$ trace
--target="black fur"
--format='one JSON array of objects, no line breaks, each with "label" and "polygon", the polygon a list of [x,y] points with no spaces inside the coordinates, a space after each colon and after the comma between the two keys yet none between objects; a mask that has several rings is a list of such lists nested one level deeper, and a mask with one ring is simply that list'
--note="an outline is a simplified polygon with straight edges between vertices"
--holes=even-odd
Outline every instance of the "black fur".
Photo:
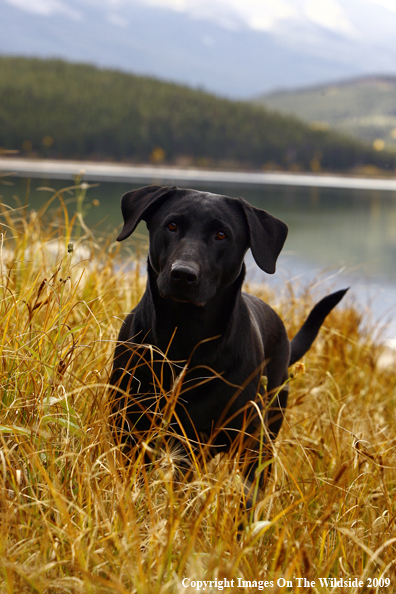
[{"label": "black fur", "polygon": [[121,329],[115,353],[111,383],[117,387],[118,401],[114,411],[121,436],[139,442],[150,428],[166,426],[187,451],[199,452],[203,443],[215,452],[229,450],[239,457],[247,481],[253,481],[258,475],[262,484],[263,447],[269,449],[268,437],[275,439],[281,426],[288,395],[288,367],[308,350],[326,316],[342,297],[346,291],[334,293],[317,304],[290,346],[284,325],[278,315],[265,302],[241,291],[245,273],[244,256],[249,247],[256,262],[267,273],[275,272],[276,261],[287,235],[287,226],[280,220],[240,199],[173,187],[150,186],[125,194],[122,199],[124,227],[117,240],[122,241],[132,233],[141,219],[146,220],[150,236],[147,287],[140,303],[126,318]]}]

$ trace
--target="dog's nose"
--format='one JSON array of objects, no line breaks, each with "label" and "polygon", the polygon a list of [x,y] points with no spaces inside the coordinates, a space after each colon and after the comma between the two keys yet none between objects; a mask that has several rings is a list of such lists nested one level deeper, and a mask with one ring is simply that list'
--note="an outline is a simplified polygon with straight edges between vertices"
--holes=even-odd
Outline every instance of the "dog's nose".
[{"label": "dog's nose", "polygon": [[196,283],[198,279],[198,268],[191,264],[184,264],[175,262],[172,266],[170,275],[172,280],[177,283],[182,284],[191,285]]}]

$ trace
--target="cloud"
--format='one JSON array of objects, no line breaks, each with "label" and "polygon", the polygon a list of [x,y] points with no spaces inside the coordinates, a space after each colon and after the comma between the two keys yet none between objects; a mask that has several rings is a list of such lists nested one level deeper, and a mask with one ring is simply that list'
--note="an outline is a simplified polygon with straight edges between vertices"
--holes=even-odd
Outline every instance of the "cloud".
[{"label": "cloud", "polygon": [[309,20],[325,28],[344,33],[348,35],[355,33],[354,27],[349,20],[342,6],[333,0],[311,0],[305,0],[304,5],[305,13]]},{"label": "cloud", "polygon": [[[117,26],[124,27],[128,24],[122,13],[122,8],[136,4],[174,10],[188,14],[192,18],[206,19],[212,21],[225,28],[234,29],[246,27],[261,31],[276,31],[285,24],[293,23],[298,26],[311,23],[347,36],[358,36],[358,29],[368,27],[371,23],[363,23],[356,13],[357,6],[366,7],[368,13],[386,9],[396,13],[396,0],[80,0],[80,7],[89,6],[109,10],[108,21]],[[81,13],[67,0],[3,0],[8,3],[26,11],[47,16],[54,13],[63,13],[74,19],[82,18]]]},{"label": "cloud", "polygon": [[115,13],[109,13],[107,16],[107,20],[112,24],[119,27],[123,28],[127,28],[129,24],[129,22],[126,18],[119,14]]},{"label": "cloud", "polygon": [[297,16],[298,12],[295,7],[293,2],[289,0],[247,0],[243,2],[239,0],[229,0],[229,4],[251,28],[259,30],[269,30],[273,28],[277,22],[286,19],[292,18]]},{"label": "cloud", "polygon": [[[219,24],[232,23],[236,26],[244,25],[256,30],[269,31],[277,27],[282,21],[295,20],[301,23],[308,20],[325,28],[347,34],[354,34],[354,29],[346,14],[340,1],[333,0],[204,0],[139,0],[147,5],[168,8],[181,12],[185,12],[194,17],[207,18],[215,21]],[[371,0],[379,2],[394,2],[394,0]]]},{"label": "cloud", "polygon": [[294,11],[290,1],[286,0],[244,0],[242,3],[241,0],[144,0],[144,4],[148,4],[163,8],[169,8],[179,12],[184,12],[195,18],[207,18],[215,21],[220,25],[233,27],[244,25],[255,29],[266,30],[270,29],[278,19],[290,17],[294,15]]},{"label": "cloud", "polygon": [[59,12],[63,13],[74,19],[81,19],[81,13],[68,6],[60,0],[4,0],[9,4],[28,12],[39,14],[44,16],[48,16],[54,13]]},{"label": "cloud", "polygon": [[396,12],[396,5],[395,0],[371,0],[372,3],[378,5],[391,11]]}]

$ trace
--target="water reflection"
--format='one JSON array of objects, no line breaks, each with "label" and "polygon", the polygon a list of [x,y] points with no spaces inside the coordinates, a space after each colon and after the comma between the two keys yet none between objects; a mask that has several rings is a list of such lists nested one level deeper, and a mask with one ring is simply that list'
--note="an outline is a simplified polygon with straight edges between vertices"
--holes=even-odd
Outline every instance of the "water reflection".
[{"label": "water reflection", "polygon": [[[252,204],[265,209],[286,222],[289,227],[289,235],[279,262],[278,273],[274,278],[265,277],[271,284],[297,277],[305,282],[318,277],[326,270],[325,277],[332,277],[341,270],[335,281],[337,285],[352,284],[361,298],[373,300],[383,304],[374,306],[383,313],[396,305],[396,193],[367,190],[267,186],[259,189],[222,188],[214,187],[212,191],[233,196],[242,196]],[[86,219],[88,226],[96,226],[104,232],[114,233],[114,229],[121,226],[120,198],[123,193],[138,186],[122,183],[102,183],[88,191],[86,202],[91,208],[87,211]],[[27,179],[15,179],[12,186],[0,185],[1,200],[10,205],[17,204],[16,197],[24,204],[26,199],[30,208],[37,209],[48,200],[51,194],[36,189],[44,186],[59,189],[72,184],[57,180],[32,180],[29,191]],[[252,267],[256,281],[263,280],[256,267]],[[70,212],[74,207],[72,197],[68,196]],[[140,233],[146,231],[143,223],[139,228]],[[92,206],[93,202],[99,202],[99,206]]]}]

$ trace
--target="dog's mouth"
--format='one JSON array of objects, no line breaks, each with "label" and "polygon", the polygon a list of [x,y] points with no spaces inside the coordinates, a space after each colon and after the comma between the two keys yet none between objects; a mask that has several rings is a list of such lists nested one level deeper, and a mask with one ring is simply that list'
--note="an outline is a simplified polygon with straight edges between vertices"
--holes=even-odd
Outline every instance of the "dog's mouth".
[{"label": "dog's mouth", "polygon": [[169,297],[169,298],[177,302],[182,303],[191,303],[191,300],[188,299],[183,296],[175,295],[173,295]]},{"label": "dog's mouth", "polygon": [[171,293],[160,291],[160,296],[164,299],[170,300],[182,304],[188,304],[192,305],[196,307],[201,307],[205,306],[206,302],[201,301],[194,298],[193,296],[189,297],[182,293]]},{"label": "dog's mouth", "polygon": [[203,287],[199,284],[193,283],[195,284],[172,282],[168,275],[160,274],[157,281],[157,285],[160,296],[164,299],[183,304],[189,304],[196,307],[203,307],[208,302],[208,297]]},{"label": "dog's mouth", "polygon": [[190,299],[183,295],[169,295],[167,298],[179,303],[190,304],[196,307],[202,307],[206,304],[205,303],[197,301],[194,299]]}]

